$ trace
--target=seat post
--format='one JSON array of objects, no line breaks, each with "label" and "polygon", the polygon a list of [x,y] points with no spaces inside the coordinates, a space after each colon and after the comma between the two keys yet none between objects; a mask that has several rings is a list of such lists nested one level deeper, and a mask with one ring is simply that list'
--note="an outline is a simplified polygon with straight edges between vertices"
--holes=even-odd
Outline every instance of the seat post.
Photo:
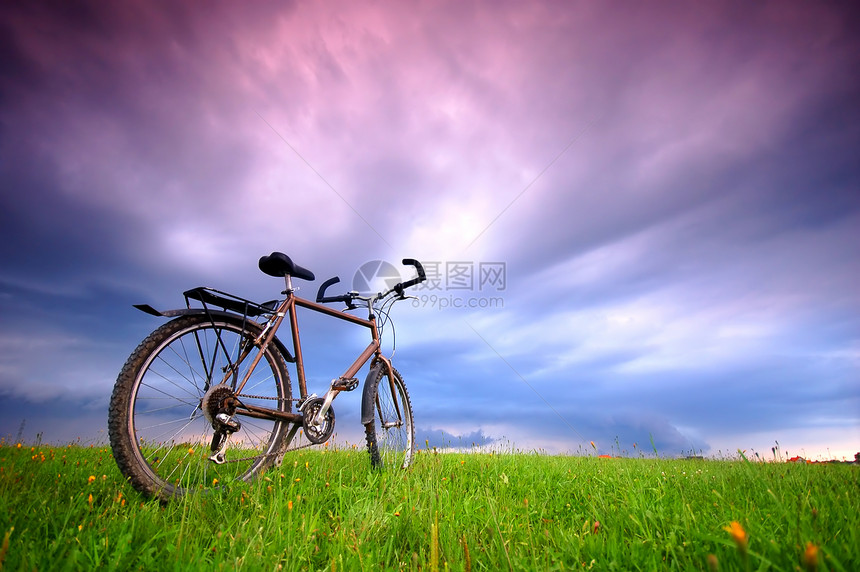
[{"label": "seat post", "polygon": [[293,289],[291,281],[291,277],[288,273],[287,275],[286,273],[285,278],[286,289],[284,293],[286,294],[290,293],[294,290]]}]

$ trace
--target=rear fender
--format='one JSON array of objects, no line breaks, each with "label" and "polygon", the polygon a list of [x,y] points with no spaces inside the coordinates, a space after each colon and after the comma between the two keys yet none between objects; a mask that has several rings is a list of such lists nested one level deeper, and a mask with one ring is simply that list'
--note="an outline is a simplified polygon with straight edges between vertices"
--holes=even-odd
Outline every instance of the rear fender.
[{"label": "rear fender", "polygon": [[[221,318],[234,323],[240,326],[244,323],[252,323],[262,328],[258,322],[233,313],[221,310],[217,310],[196,308],[187,308],[171,310],[159,311],[149,305],[141,304],[133,306],[137,309],[153,316],[171,318],[189,315],[204,315]],[[296,361],[291,353],[276,335],[273,341],[287,362],[293,363]]]}]

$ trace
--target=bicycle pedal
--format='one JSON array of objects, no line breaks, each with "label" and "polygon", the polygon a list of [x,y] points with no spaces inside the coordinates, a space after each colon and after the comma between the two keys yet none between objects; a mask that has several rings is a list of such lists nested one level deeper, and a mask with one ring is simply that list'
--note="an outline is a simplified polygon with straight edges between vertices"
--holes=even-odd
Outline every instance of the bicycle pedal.
[{"label": "bicycle pedal", "polygon": [[331,388],[341,391],[352,391],[358,386],[359,382],[357,378],[347,378],[341,377],[332,381]]}]

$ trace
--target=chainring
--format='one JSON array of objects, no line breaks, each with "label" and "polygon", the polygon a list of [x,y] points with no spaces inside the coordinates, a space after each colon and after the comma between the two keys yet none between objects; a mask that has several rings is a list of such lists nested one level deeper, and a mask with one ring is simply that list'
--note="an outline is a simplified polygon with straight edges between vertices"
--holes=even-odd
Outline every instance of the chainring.
[{"label": "chainring", "polygon": [[324,422],[320,425],[314,425],[311,421],[315,418],[322,407],[325,399],[317,397],[309,400],[302,405],[303,419],[303,427],[306,438],[314,444],[321,444],[327,441],[333,433],[335,422],[335,414],[332,406],[330,405],[324,419]]}]

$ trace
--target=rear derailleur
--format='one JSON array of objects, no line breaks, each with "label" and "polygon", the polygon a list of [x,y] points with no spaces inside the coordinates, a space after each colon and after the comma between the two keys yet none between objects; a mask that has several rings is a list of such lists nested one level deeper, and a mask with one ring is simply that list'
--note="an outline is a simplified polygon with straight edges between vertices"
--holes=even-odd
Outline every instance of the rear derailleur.
[{"label": "rear derailleur", "polygon": [[203,397],[201,405],[206,419],[210,422],[214,430],[210,446],[212,453],[208,459],[217,464],[224,464],[226,460],[226,453],[229,436],[241,429],[241,423],[233,417],[236,409],[236,402],[231,388],[225,384],[220,384],[210,388]]}]

